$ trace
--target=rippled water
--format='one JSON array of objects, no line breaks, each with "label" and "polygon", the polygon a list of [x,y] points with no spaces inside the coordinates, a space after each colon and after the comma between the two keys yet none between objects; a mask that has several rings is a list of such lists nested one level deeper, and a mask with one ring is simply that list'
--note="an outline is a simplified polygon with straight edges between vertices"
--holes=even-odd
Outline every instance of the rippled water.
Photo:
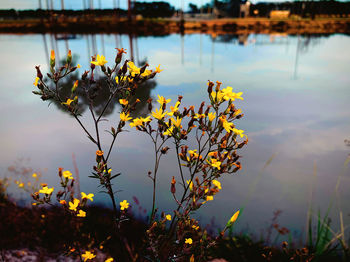
[{"label": "rippled water", "polygon": [[[319,37],[305,36],[263,35],[236,36],[235,35],[215,36],[195,35],[133,38],[126,35],[62,36],[38,35],[0,35],[1,78],[0,101],[1,151],[0,166],[1,176],[13,175],[6,169],[21,157],[22,163],[35,169],[46,169],[44,181],[57,186],[57,167],[73,170],[72,153],[75,154],[80,174],[80,187],[83,192],[99,192],[95,181],[89,178],[95,155],[95,148],[83,134],[75,120],[52,105],[42,101],[31,93],[35,76],[34,66],[40,64],[43,71],[47,70],[47,56],[50,49],[55,48],[57,57],[64,58],[68,47],[82,66],[80,72],[89,65],[89,58],[93,53],[105,54],[108,60],[113,61],[116,47],[126,47],[130,56],[132,44],[134,62],[139,63],[146,60],[154,67],[160,64],[164,70],[156,79],[155,87],[149,87],[143,94],[142,100],[161,94],[176,101],[177,95],[184,95],[183,105],[198,104],[206,98],[206,83],[208,79],[221,81],[244,93],[244,101],[236,103],[246,115],[237,125],[249,135],[249,145],[241,151],[243,168],[237,175],[223,177],[223,190],[197,214],[205,224],[214,216],[216,223],[223,226],[234,210],[244,206],[245,210],[239,222],[239,229],[249,228],[257,234],[268,227],[274,210],[281,209],[280,224],[300,233],[305,227],[307,210],[311,198],[315,210],[325,211],[333,195],[339,174],[343,174],[339,189],[339,201],[333,203],[332,217],[334,225],[337,229],[339,208],[343,211],[346,225],[349,221],[349,170],[344,169],[344,163],[350,152],[343,140],[350,139],[350,120],[349,102],[350,94],[349,53],[350,37],[345,35],[335,35]],[[153,167],[153,154],[149,149],[152,145],[147,136],[132,131],[121,135],[111,158],[114,170],[123,174],[117,179],[118,199],[129,199],[132,204],[132,197],[136,196],[144,207],[149,209],[151,205],[151,182],[146,172]],[[160,209],[170,211],[174,205],[169,190],[170,176],[178,174],[172,150],[160,165],[158,205]],[[117,118],[119,108],[117,104],[109,115],[112,122]],[[97,194],[96,201],[109,204],[109,200],[102,194]],[[24,198],[25,194],[16,192],[16,198]],[[90,123],[89,117],[84,117],[83,121]],[[111,139],[106,132],[105,139]]]}]

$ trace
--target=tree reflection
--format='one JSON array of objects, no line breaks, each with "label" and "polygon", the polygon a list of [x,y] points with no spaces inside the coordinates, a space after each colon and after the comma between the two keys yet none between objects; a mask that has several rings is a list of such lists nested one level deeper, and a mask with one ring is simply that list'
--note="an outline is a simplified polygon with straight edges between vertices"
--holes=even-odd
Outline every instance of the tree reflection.
[{"label": "tree reflection", "polygon": [[[97,115],[101,114],[106,102],[109,98],[110,93],[109,88],[107,82],[107,77],[103,76],[97,77],[96,75],[96,83],[87,93],[84,89],[80,84],[76,91],[76,95],[79,97],[78,102],[79,114],[83,114],[87,110],[89,106],[89,100],[88,95],[96,91],[96,95],[93,100],[93,109]],[[131,113],[131,115],[133,118],[141,116],[145,117],[148,113],[147,105],[148,106],[147,100],[151,97],[151,92],[157,85],[156,81],[153,79],[142,83],[138,85],[135,95],[129,103],[132,104],[138,99],[142,102],[136,104],[136,110]],[[71,93],[71,89],[75,81],[80,79],[78,72],[71,74],[64,78],[60,81],[61,83],[59,93],[61,97],[65,99],[70,97]],[[117,105],[120,106],[119,99],[122,98],[117,95],[113,99],[112,101],[105,110],[103,116],[107,116],[113,113]],[[70,113],[64,106],[60,105],[58,101],[51,99],[50,102],[56,105],[59,110],[68,114]]]}]

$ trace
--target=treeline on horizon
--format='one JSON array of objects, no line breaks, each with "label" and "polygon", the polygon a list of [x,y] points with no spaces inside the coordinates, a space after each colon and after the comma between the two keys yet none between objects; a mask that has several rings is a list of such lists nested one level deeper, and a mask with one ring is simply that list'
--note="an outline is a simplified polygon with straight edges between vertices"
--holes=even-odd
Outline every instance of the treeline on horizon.
[{"label": "treeline on horizon", "polygon": [[[345,15],[350,14],[350,2],[332,1],[309,1],[287,2],[272,3],[262,2],[250,5],[250,16],[261,17],[268,17],[271,11],[276,10],[289,10],[291,14],[298,15],[302,17],[314,17],[318,15]],[[52,15],[73,17],[90,16],[115,16],[126,17],[128,14],[128,10],[122,9],[96,9],[74,10],[48,10],[44,9],[30,10],[21,10],[10,9],[6,10],[0,10],[0,18],[7,19],[47,18],[53,17]],[[240,8],[240,4],[244,3],[247,1],[235,0],[215,0],[212,2],[199,7],[189,2],[189,14],[210,13],[215,8],[221,12],[221,16],[230,17],[239,17]],[[134,2],[131,12],[134,15],[141,15],[146,18],[167,17],[173,16],[176,11],[181,12],[168,3],[163,1],[156,1],[154,2]],[[259,12],[254,13],[254,9]]]}]

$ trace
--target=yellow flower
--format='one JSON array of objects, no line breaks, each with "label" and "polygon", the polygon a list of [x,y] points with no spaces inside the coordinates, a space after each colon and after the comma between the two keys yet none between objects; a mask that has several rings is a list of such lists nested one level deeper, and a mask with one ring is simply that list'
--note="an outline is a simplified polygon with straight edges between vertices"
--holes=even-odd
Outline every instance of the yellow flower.
[{"label": "yellow flower", "polygon": [[230,133],[234,128],[234,124],[227,121],[225,116],[221,116],[220,118],[222,125],[227,132]]},{"label": "yellow flower", "polygon": [[79,210],[79,214],[78,212],[77,217],[86,217],[86,212],[82,210]]},{"label": "yellow flower", "polygon": [[109,168],[107,172],[109,173],[107,174],[111,174],[112,170],[111,168],[110,169]]},{"label": "yellow flower", "polygon": [[70,179],[73,179],[72,174],[71,172],[67,170],[68,171],[63,171],[62,173],[63,177]]},{"label": "yellow flower", "polygon": [[24,187],[24,183],[20,183],[18,186],[19,188],[23,188]]},{"label": "yellow flower", "polygon": [[77,68],[81,68],[81,65],[79,64],[77,64]]},{"label": "yellow flower", "polygon": [[96,257],[97,256],[92,253],[88,251],[85,252],[85,253],[81,255],[84,260],[84,262],[88,260],[88,259],[92,259]]},{"label": "yellow flower", "polygon": [[207,196],[206,199],[206,201],[212,201],[213,200],[213,196]]},{"label": "yellow flower", "polygon": [[152,74],[152,70],[145,70],[141,75],[141,77],[146,77],[151,74]]},{"label": "yellow flower", "polygon": [[150,116],[149,116],[145,118],[141,117],[139,118],[141,119],[143,123],[150,122],[151,120]]},{"label": "yellow flower", "polygon": [[240,136],[241,138],[245,136],[248,137],[244,134],[244,130],[239,130],[235,128],[232,129],[232,130],[235,134]]},{"label": "yellow flower", "polygon": [[87,199],[91,201],[93,201],[94,194],[92,193],[88,194],[88,195],[83,192],[81,192],[81,195],[82,199]]},{"label": "yellow flower", "polygon": [[35,86],[39,85],[38,84],[38,81],[41,79],[38,77],[36,77],[35,80],[36,81],[32,84]]},{"label": "yellow flower", "polygon": [[125,106],[128,104],[128,100],[124,99],[119,99],[119,103]]},{"label": "yellow flower", "polygon": [[192,228],[196,230],[200,229],[199,228],[199,226],[193,225],[192,224]]},{"label": "yellow flower", "polygon": [[101,55],[97,55],[96,61],[91,61],[92,64],[102,66],[108,62],[103,55],[99,56]]},{"label": "yellow flower", "polygon": [[234,214],[230,219],[228,223],[231,225],[236,221],[239,215],[240,211],[238,209],[238,211],[234,213]]},{"label": "yellow flower", "polygon": [[49,188],[46,186],[44,186],[40,191],[39,189],[39,193],[47,194],[48,195],[52,194],[53,190],[54,192],[54,187],[50,188]]},{"label": "yellow flower", "polygon": [[173,124],[171,127],[166,130],[163,134],[165,135],[172,136],[173,130],[174,128]]},{"label": "yellow flower", "polygon": [[211,166],[215,167],[219,170],[220,170],[221,162],[214,158],[212,158],[210,163],[207,159],[207,161]]},{"label": "yellow flower", "polygon": [[212,182],[220,191],[222,189],[221,184],[218,180],[212,180]]},{"label": "yellow flower", "polygon": [[216,102],[220,102],[223,101],[224,94],[220,91],[216,92],[217,91],[212,91],[211,95],[212,99]]},{"label": "yellow flower", "polygon": [[70,106],[70,104],[75,100],[73,99],[67,99],[67,101],[66,102],[62,102],[62,104],[64,104]]},{"label": "yellow flower", "polygon": [[193,242],[192,238],[185,238],[185,244],[190,244],[190,246]]},{"label": "yellow flower", "polygon": [[36,172],[35,174],[34,172],[32,175],[33,178],[36,178],[37,176]]},{"label": "yellow flower", "polygon": [[109,258],[104,261],[106,262],[113,262],[115,260],[113,258]]},{"label": "yellow flower", "polygon": [[197,119],[205,118],[205,114],[195,114],[194,118]]},{"label": "yellow flower", "polygon": [[65,200],[61,200],[58,202],[62,205],[66,205],[66,201]]},{"label": "yellow flower", "polygon": [[164,71],[160,69],[160,63],[157,68],[156,66],[156,68],[155,72],[157,73],[161,73],[159,72]]},{"label": "yellow flower", "polygon": [[209,114],[208,112],[208,118],[211,123],[214,119],[215,119],[216,115],[215,111],[214,113],[210,112]]},{"label": "yellow flower", "polygon": [[166,99],[162,96],[159,96],[158,94],[158,100],[157,101],[161,106],[165,103],[166,104],[170,102],[172,100],[170,99]]},{"label": "yellow flower", "polygon": [[120,120],[125,122],[131,119],[133,118],[131,117],[129,117],[129,113],[127,114],[126,115],[123,111],[120,115]]},{"label": "yellow flower", "polygon": [[129,206],[129,202],[128,204],[127,200],[122,200],[124,201],[120,202],[120,209],[123,210],[128,208]]},{"label": "yellow flower", "polygon": [[177,117],[176,121],[174,118],[171,118],[171,120],[173,124],[175,127],[180,128],[182,127],[181,124],[182,119],[178,117]]},{"label": "yellow flower", "polygon": [[134,127],[143,125],[143,123],[142,119],[138,118],[133,119],[133,122],[130,123],[130,127]]},{"label": "yellow flower", "polygon": [[137,67],[137,65],[136,67],[132,61],[129,61],[127,64],[129,68],[129,70],[132,76],[135,76],[136,74],[140,74],[140,68]]},{"label": "yellow flower", "polygon": [[166,220],[171,221],[172,218],[170,214],[166,215]]},{"label": "yellow flower", "polygon": [[192,192],[193,188],[193,182],[190,180],[188,180],[186,181],[189,186],[189,188]]},{"label": "yellow flower", "polygon": [[[129,82],[133,82],[133,79],[128,77],[129,76],[122,76],[120,80],[122,81],[126,81],[127,80]],[[119,77],[117,75],[115,78],[116,83],[119,84]]]},{"label": "yellow flower", "polygon": [[237,109],[233,115],[236,116],[242,113],[242,111],[243,110],[239,109],[238,110]]},{"label": "yellow flower", "polygon": [[77,208],[80,202],[80,200],[75,198],[73,201],[73,203],[71,202],[69,202],[69,209],[75,211],[77,211]]},{"label": "yellow flower", "polygon": [[174,113],[178,111],[180,103],[180,101],[177,101],[174,107],[172,106],[170,106],[170,108],[171,112],[167,113],[169,116],[173,116]]},{"label": "yellow flower", "polygon": [[162,108],[159,109],[159,111],[156,107],[155,112],[152,112],[152,116],[159,120],[162,120],[166,114],[168,112],[164,112],[164,114]]}]

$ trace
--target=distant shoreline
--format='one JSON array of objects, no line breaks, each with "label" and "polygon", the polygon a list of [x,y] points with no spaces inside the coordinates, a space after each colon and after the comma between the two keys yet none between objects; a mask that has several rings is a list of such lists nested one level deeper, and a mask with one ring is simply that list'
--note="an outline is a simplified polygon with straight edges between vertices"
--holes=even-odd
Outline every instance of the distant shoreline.
[{"label": "distant shoreline", "polygon": [[124,18],[118,20],[113,17],[91,17],[71,18],[69,17],[50,19],[1,20],[0,23],[0,33],[30,34],[35,33],[65,33],[76,34],[113,33],[143,35],[158,35],[202,33],[207,34],[240,34],[255,33],[268,34],[275,33],[298,34],[320,34],[343,33],[350,33],[350,18],[330,18],[300,19],[291,18],[281,19],[257,18],[240,18],[205,19],[190,19],[183,21],[172,19],[142,19],[130,21]]}]

